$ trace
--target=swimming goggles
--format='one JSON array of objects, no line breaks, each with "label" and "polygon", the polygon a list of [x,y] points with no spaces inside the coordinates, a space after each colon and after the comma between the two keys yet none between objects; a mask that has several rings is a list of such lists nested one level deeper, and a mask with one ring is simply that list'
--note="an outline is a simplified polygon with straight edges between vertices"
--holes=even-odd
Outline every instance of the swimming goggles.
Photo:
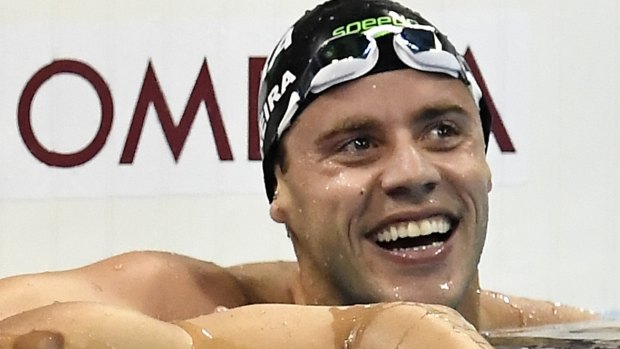
[{"label": "swimming goggles", "polygon": [[421,71],[443,73],[463,81],[478,104],[482,94],[465,60],[443,36],[433,27],[429,25],[413,25],[405,27],[389,25],[378,26],[365,31],[331,38],[324,42],[315,53],[300,78],[299,89],[292,94],[288,107],[278,127],[278,138],[286,130],[299,107],[300,101],[305,101],[310,93],[318,94],[333,86],[359,78],[370,72],[376,65],[379,59],[379,48],[376,38],[391,34],[393,38],[392,42],[394,51],[399,60],[407,66]]}]

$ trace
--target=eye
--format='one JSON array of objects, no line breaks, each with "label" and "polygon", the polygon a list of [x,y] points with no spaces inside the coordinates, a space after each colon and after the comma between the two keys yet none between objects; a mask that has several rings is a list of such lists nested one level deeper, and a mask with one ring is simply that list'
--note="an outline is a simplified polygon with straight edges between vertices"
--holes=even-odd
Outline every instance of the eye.
[{"label": "eye", "polygon": [[446,121],[442,121],[434,126],[429,132],[428,137],[435,139],[443,139],[458,136],[459,132],[457,126],[450,122]]},{"label": "eye", "polygon": [[363,136],[359,136],[361,137],[356,137],[348,141],[340,147],[340,151],[348,153],[354,153],[370,149],[375,146],[374,145],[369,137]]},{"label": "eye", "polygon": [[372,147],[372,143],[368,137],[357,137],[349,141],[343,146],[342,145],[341,151],[353,152],[357,151],[370,149]]},{"label": "eye", "polygon": [[360,166],[371,162],[377,159],[380,155],[380,141],[374,137],[369,135],[352,135],[346,138],[342,139],[338,146],[336,147],[331,159],[343,165],[350,166]]},{"label": "eye", "polygon": [[439,149],[448,149],[456,146],[461,138],[461,131],[455,123],[448,121],[443,120],[431,126],[430,130],[426,133],[424,137],[425,139],[431,147]]}]

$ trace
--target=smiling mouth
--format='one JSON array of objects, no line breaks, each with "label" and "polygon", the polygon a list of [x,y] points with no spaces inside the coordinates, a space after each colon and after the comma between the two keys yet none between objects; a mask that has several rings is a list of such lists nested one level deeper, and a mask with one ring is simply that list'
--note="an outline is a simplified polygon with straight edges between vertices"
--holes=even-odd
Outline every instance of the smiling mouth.
[{"label": "smiling mouth", "polygon": [[403,222],[389,226],[374,235],[374,241],[380,248],[394,252],[412,252],[423,251],[432,248],[440,248],[451,236],[454,230],[455,223],[451,222],[451,220],[444,216],[435,216],[427,219],[416,221]]}]

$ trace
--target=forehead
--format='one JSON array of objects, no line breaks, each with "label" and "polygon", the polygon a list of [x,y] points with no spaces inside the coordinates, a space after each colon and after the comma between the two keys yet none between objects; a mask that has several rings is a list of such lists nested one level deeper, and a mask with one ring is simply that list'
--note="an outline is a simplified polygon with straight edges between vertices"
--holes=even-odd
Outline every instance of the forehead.
[{"label": "forehead", "polygon": [[338,122],[344,118],[360,117],[384,120],[402,119],[404,117],[414,117],[426,109],[433,108],[460,108],[475,122],[480,122],[477,106],[468,89],[462,81],[441,74],[421,72],[413,69],[403,69],[370,75],[332,88],[319,96],[300,114],[294,124],[302,124],[316,128],[322,128]]}]

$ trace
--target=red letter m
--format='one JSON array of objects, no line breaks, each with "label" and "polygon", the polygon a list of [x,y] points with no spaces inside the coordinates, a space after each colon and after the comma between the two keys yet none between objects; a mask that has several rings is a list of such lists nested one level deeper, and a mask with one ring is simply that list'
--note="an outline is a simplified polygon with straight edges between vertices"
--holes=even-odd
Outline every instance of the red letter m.
[{"label": "red letter m", "polygon": [[167,141],[175,160],[178,161],[201,102],[205,102],[217,149],[220,160],[233,160],[232,154],[225,129],[223,124],[219,107],[216,98],[206,59],[205,58],[197,79],[179,123],[175,125],[172,119],[171,114],[151,63],[149,62],[142,87],[120,161],[121,164],[128,164],[133,162],[149,104],[153,103]]}]

